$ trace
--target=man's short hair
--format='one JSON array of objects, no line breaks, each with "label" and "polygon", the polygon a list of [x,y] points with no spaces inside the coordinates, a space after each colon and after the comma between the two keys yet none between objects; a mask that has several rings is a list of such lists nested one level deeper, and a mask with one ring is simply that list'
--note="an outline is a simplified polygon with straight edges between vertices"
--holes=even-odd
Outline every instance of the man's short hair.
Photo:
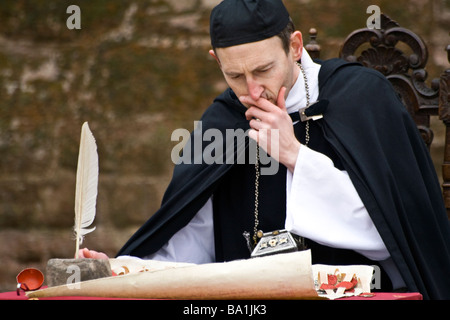
[{"label": "man's short hair", "polygon": [[289,54],[290,46],[290,38],[292,34],[295,30],[295,26],[291,18],[289,18],[289,21],[287,25],[277,36],[281,39],[283,48],[287,56]]}]

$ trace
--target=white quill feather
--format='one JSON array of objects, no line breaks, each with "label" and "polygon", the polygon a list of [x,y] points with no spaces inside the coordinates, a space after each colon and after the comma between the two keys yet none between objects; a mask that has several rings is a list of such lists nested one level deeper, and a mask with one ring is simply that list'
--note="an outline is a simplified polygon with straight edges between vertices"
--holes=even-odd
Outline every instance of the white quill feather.
[{"label": "white quill feather", "polygon": [[76,239],[76,247],[75,258],[78,258],[79,247],[82,243],[85,235],[95,230],[95,227],[87,229],[93,222],[96,214],[96,201],[98,189],[98,160],[97,147],[94,136],[90,130],[87,121],[82,126],[80,143],[76,179],[75,206],[75,218],[74,231]]}]

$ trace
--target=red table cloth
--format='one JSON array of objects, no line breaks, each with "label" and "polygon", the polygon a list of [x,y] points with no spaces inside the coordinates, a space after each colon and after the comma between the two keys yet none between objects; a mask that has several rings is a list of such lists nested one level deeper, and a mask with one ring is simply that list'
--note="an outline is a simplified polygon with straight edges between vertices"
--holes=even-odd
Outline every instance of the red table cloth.
[{"label": "red table cloth", "polygon": [[[395,293],[375,292],[372,297],[348,297],[336,300],[392,300],[422,300],[422,295],[416,292],[410,293]],[[38,300],[127,300],[122,298],[118,299],[114,298],[92,297],[66,296],[62,297],[53,297],[41,298]],[[22,290],[19,297],[15,291],[8,292],[0,293],[0,300],[29,300]]]}]

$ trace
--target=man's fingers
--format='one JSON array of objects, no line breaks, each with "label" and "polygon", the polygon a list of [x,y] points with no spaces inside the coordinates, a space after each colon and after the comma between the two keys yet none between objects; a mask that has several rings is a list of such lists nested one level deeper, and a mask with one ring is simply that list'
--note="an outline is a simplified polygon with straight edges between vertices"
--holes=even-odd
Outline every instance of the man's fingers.
[{"label": "man's fingers", "polygon": [[95,259],[97,257],[95,257],[97,253],[96,251],[88,249],[89,248],[84,248],[79,251],[79,256],[80,254],[81,258]]},{"label": "man's fingers", "polygon": [[265,117],[266,113],[266,112],[257,107],[253,106],[251,107],[249,107],[245,114],[247,120],[257,119],[261,119],[260,120]]},{"label": "man's fingers", "polygon": [[239,99],[241,103],[247,106],[252,105],[256,105],[256,101],[253,100],[250,96],[244,95],[245,96],[240,96]]},{"label": "man's fingers", "polygon": [[89,250],[88,248],[84,248],[80,250],[79,251],[79,257],[77,258],[96,259],[108,259],[108,257],[105,253],[101,252],[98,252],[94,250]]},{"label": "man's fingers", "polygon": [[264,129],[268,130],[270,129],[270,125],[269,124],[262,121],[258,119],[253,119],[251,120],[250,120],[249,124],[251,128],[256,130],[258,131]]},{"label": "man's fingers", "polygon": [[252,129],[251,128],[248,132],[248,136],[252,139],[258,143],[258,132],[256,130]]},{"label": "man's fingers", "polygon": [[285,101],[285,97],[286,87],[281,87],[281,88],[278,94],[277,101],[277,105],[280,109],[285,110],[286,110]]},{"label": "man's fingers", "polygon": [[273,111],[276,107],[273,102],[270,101],[264,98],[260,98],[256,100],[254,100],[249,96],[243,96],[239,97],[239,99],[244,105],[249,106],[253,106],[258,108],[264,111],[269,112]]}]

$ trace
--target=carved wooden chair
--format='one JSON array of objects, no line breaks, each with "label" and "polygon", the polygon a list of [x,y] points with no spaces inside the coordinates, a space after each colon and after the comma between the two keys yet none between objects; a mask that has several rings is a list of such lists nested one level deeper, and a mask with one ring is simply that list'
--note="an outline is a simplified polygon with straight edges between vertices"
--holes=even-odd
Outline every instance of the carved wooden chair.
[{"label": "carved wooden chair", "polygon": [[[433,141],[433,132],[430,127],[430,116],[438,116],[445,126],[445,137],[444,156],[442,168],[443,188],[443,195],[448,216],[450,219],[450,69],[445,70],[438,79],[432,80],[430,86],[426,85],[427,73],[425,69],[428,58],[428,50],[423,40],[410,30],[400,27],[398,23],[392,20],[388,16],[381,14],[381,29],[370,29],[366,28],[353,31],[345,40],[340,50],[339,57],[348,61],[356,61],[367,67],[377,70],[386,76],[400,96],[405,106],[413,118],[426,144],[429,148]],[[313,27],[309,32],[310,41],[304,46],[314,60],[320,58],[321,47],[316,40],[317,32]],[[450,45],[446,49],[450,63]]]}]

